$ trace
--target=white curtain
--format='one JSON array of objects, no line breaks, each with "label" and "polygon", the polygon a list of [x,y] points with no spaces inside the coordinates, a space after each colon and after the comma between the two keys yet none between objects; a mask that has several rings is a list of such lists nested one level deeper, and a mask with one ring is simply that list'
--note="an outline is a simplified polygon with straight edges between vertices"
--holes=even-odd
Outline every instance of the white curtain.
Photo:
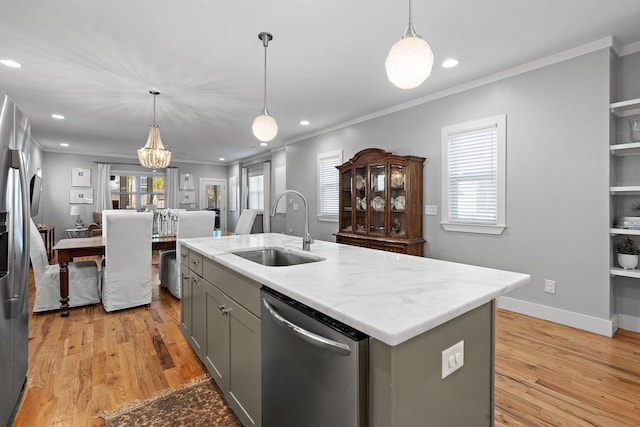
[{"label": "white curtain", "polygon": [[165,208],[171,209],[175,209],[179,208],[179,169],[176,167],[166,167],[165,192],[165,200],[166,204]]},{"label": "white curtain", "polygon": [[270,171],[271,163],[268,161],[263,164],[263,183],[264,187],[263,191],[264,197],[263,224],[263,233],[270,233],[270,225],[271,221],[270,212],[271,208],[270,185]]},{"label": "white curtain", "polygon": [[242,167],[241,176],[241,211],[248,208],[248,192],[249,188],[248,181],[248,167]]},{"label": "white curtain", "polygon": [[106,163],[98,163],[97,186],[96,208],[96,212],[101,212],[104,210],[109,210],[113,208],[112,203],[109,184],[110,182],[110,164]]}]

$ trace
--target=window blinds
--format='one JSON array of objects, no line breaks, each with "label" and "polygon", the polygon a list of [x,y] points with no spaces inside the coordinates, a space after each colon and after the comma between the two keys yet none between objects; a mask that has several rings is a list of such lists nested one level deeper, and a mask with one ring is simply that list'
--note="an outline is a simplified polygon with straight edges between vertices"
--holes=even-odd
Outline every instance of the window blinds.
[{"label": "window blinds", "polygon": [[340,154],[319,158],[318,162],[319,174],[319,215],[324,216],[337,216],[339,208],[339,196],[338,192],[339,174],[336,168],[340,163]]},{"label": "window blinds", "polygon": [[497,145],[498,134],[496,125],[484,127],[462,132],[449,134],[448,171],[449,207],[449,221],[453,223],[484,224],[493,225],[498,223],[498,185],[497,176],[498,172]]}]

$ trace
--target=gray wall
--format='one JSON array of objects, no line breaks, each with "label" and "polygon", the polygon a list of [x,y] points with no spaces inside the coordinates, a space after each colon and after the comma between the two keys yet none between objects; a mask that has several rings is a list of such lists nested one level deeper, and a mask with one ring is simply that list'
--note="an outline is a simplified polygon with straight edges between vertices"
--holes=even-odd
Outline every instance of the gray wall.
[{"label": "gray wall", "polygon": [[[444,126],[503,113],[507,114],[507,229],[500,237],[442,231],[439,216],[424,216],[424,236],[427,241],[426,254],[431,257],[527,273],[532,275],[532,284],[509,295],[513,298],[606,320],[610,320],[609,265],[609,237],[606,228],[609,212],[608,180],[609,174],[608,142],[609,138],[610,52],[605,49],[391,114],[287,146],[287,186],[300,191],[310,199],[312,214],[316,212],[316,187],[314,170],[318,153],[342,148],[345,161],[361,149],[372,147],[382,148],[399,155],[425,156],[424,202],[440,206],[440,131]],[[337,231],[337,223],[319,223],[313,214],[310,228],[313,237],[333,241],[332,233]],[[300,235],[302,227],[302,214],[289,212],[286,226],[293,229],[293,234]],[[544,279],[554,279],[557,284],[556,296],[543,293]]]},{"label": "gray wall", "polygon": [[[65,237],[65,229],[74,227],[75,217],[69,216],[69,190],[71,183],[71,168],[84,168],[91,169],[91,182],[95,199],[96,194],[97,172],[97,166],[96,161],[112,163],[112,170],[117,169],[131,171],[144,171],[148,169],[136,165],[134,160],[128,160],[108,158],[100,158],[80,155],[46,152],[43,155],[42,169],[43,185],[40,210],[37,222],[55,225],[55,241]],[[180,173],[188,173],[193,174],[196,186],[200,178],[227,179],[227,166],[214,166],[194,164],[187,164],[175,162],[171,165],[179,168]],[[95,205],[86,205],[88,214],[81,217],[86,225],[92,222],[91,212],[95,210]],[[199,209],[198,205],[189,206],[190,209]]]}]

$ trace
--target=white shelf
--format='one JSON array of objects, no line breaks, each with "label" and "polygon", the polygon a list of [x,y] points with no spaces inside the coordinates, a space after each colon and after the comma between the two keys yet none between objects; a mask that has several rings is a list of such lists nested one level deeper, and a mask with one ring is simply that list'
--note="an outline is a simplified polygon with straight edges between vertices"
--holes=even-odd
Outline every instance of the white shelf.
[{"label": "white shelf", "polygon": [[610,193],[616,195],[616,194],[635,195],[640,195],[640,186],[613,186],[615,187],[610,187]]},{"label": "white shelf", "polygon": [[640,98],[630,100],[617,102],[610,104],[610,112],[619,117],[625,117],[640,114]]},{"label": "white shelf", "polygon": [[633,229],[615,228],[611,228],[610,230],[610,234],[613,235],[636,235],[640,236],[640,229]]},{"label": "white shelf", "polygon": [[610,271],[610,274],[614,276],[620,276],[634,278],[640,278],[640,270],[625,270],[621,268],[617,267],[613,267]]},{"label": "white shelf", "polygon": [[610,151],[612,155],[621,156],[625,156],[640,155],[640,142],[635,142],[631,143],[627,143],[611,145],[610,147]]}]

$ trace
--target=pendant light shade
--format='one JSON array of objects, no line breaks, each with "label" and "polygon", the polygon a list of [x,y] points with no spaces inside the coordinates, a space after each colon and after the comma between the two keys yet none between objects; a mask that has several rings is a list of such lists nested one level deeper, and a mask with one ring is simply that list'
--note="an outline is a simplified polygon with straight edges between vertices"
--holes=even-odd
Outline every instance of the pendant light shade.
[{"label": "pendant light shade", "polygon": [[423,83],[430,75],[434,61],[434,54],[428,42],[420,37],[415,31],[412,24],[411,13],[411,0],[409,2],[409,22],[406,31],[400,40],[391,47],[385,62],[385,66],[388,78],[394,85],[402,89],[411,89],[416,87]]},{"label": "pendant light shade", "polygon": [[143,147],[138,149],[138,156],[140,164],[145,167],[154,169],[161,168],[165,168],[169,165],[171,157],[171,152],[164,147],[160,135],[159,128],[156,123],[156,96],[160,94],[159,92],[155,91],[149,91],[154,97],[154,111],[153,122],[150,129],[148,139],[146,145]]},{"label": "pendant light shade", "polygon": [[264,105],[261,114],[255,118],[252,127],[253,135],[259,140],[265,142],[273,140],[277,134],[278,128],[275,120],[269,113],[267,109],[267,50],[268,44],[273,38],[272,34],[265,32],[261,32],[258,36],[260,40],[262,40],[264,48]]}]

